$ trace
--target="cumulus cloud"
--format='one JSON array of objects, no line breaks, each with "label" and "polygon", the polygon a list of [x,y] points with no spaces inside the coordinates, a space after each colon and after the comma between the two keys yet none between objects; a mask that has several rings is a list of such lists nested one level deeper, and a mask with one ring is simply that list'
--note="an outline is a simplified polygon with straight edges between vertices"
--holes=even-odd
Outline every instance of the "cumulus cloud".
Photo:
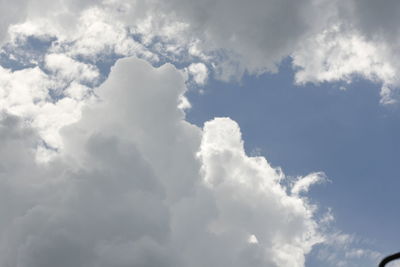
[{"label": "cumulus cloud", "polygon": [[[218,118],[205,124],[200,154],[203,160],[202,170],[206,184],[215,192],[216,204],[220,211],[219,218],[211,224],[211,230],[221,236],[229,234],[242,235],[258,242],[248,242],[255,244],[260,249],[256,266],[303,266],[305,261],[304,255],[308,253],[313,245],[324,240],[317,232],[316,222],[312,220],[313,208],[302,199],[296,196],[288,194],[280,182],[284,177],[280,170],[272,168],[264,157],[248,157],[244,151],[240,130],[237,124],[228,118]],[[244,259],[236,259],[242,263],[237,266],[244,266],[253,265],[255,259]]]},{"label": "cumulus cloud", "polygon": [[[60,46],[56,46],[56,52],[67,52],[71,56],[82,56],[93,60],[104,53],[145,58],[155,64],[167,62],[188,66],[197,60],[211,67],[213,76],[222,80],[239,79],[245,73],[258,74],[277,70],[277,66],[285,57],[293,57],[295,66],[298,71],[296,82],[351,81],[353,77],[359,75],[364,78],[382,84],[382,103],[387,104],[397,102],[399,82],[397,78],[400,67],[396,60],[400,45],[398,37],[397,21],[399,6],[396,1],[388,1],[378,5],[373,1],[364,1],[354,0],[345,2],[320,0],[251,1],[244,3],[240,1],[212,0],[199,2],[175,0],[169,1],[155,1],[133,0],[51,1],[41,0],[34,3],[30,1],[20,3],[22,7],[17,16],[4,16],[2,24],[4,38],[7,28],[11,39],[21,34],[28,35],[41,35],[46,34],[57,37]],[[2,14],[11,14],[16,13],[15,5],[3,5]],[[198,83],[204,79],[197,75],[193,77]]]},{"label": "cumulus cloud", "polygon": [[280,182],[285,178],[281,170],[272,168],[264,157],[248,157],[244,151],[239,126],[229,118],[220,118],[206,123],[203,130],[184,121],[184,113],[177,107],[180,96],[185,89],[184,76],[171,65],[155,68],[143,61],[131,58],[119,61],[108,79],[97,91],[99,100],[86,106],[80,120],[61,129],[64,148],[45,164],[35,162],[35,152],[40,138],[35,130],[18,117],[2,114],[0,131],[2,138],[0,154],[2,158],[0,188],[2,197],[0,235],[0,262],[2,266],[130,266],[134,265],[147,266],[304,266],[305,256],[313,246],[323,240],[314,217],[314,208],[299,196],[290,194]]},{"label": "cumulus cloud", "polygon": [[310,82],[316,83],[344,81],[350,84],[354,78],[360,77],[381,85],[381,103],[386,104],[391,104],[397,102],[396,89],[399,85],[397,62],[393,61],[393,52],[390,46],[383,42],[376,42],[369,40],[363,35],[356,31],[347,29],[343,26],[335,25],[319,34],[305,40],[292,55],[293,60],[293,64],[296,70],[295,78],[295,82],[299,84]]}]

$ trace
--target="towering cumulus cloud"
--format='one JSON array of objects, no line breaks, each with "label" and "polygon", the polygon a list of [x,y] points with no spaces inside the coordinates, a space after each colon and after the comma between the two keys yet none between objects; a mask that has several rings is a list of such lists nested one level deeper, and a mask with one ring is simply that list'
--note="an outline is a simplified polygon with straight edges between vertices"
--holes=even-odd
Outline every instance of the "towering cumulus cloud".
[{"label": "towering cumulus cloud", "polygon": [[304,266],[305,256],[313,245],[322,241],[313,216],[313,208],[297,194],[291,195],[280,183],[284,176],[281,171],[271,167],[263,157],[249,157],[244,153],[239,126],[229,118],[220,118],[209,122],[201,129],[185,121],[183,112],[177,108],[179,97],[185,90],[183,75],[170,65],[155,68],[141,60],[131,58],[118,61],[107,80],[97,91],[99,99],[85,108],[79,121],[62,129],[63,150],[45,164],[36,163],[34,154],[39,138],[35,131],[18,118],[4,113],[1,119],[1,179],[0,264],[5,267],[140,266]]}]

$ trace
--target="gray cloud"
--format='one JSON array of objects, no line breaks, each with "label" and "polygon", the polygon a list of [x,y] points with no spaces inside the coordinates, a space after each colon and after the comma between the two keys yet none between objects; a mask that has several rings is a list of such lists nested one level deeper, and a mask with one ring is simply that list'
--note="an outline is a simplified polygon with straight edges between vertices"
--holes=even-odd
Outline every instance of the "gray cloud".
[{"label": "gray cloud", "polygon": [[383,38],[391,42],[395,41],[397,47],[399,43],[398,37],[399,33],[398,23],[400,22],[399,16],[400,12],[400,2],[393,0],[387,0],[379,3],[379,2],[371,0],[364,1],[358,0],[352,0],[349,4],[345,4],[346,10],[343,10],[343,16],[347,19],[353,19],[352,24],[369,38],[373,39],[378,38]]}]

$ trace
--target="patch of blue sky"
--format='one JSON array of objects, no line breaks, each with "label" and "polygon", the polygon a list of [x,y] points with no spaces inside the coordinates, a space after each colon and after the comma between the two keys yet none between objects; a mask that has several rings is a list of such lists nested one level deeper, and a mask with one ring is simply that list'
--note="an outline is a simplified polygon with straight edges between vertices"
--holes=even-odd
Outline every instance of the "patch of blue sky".
[{"label": "patch of blue sky", "polygon": [[304,175],[316,171],[324,171],[331,182],[313,187],[309,195],[313,202],[323,207],[331,207],[336,219],[335,225],[343,231],[364,238],[380,252],[392,252],[398,249],[398,236],[392,234],[398,231],[400,216],[397,205],[400,201],[400,166],[399,162],[400,154],[400,110],[396,107],[379,105],[379,85],[357,78],[351,83],[325,83],[318,85],[309,84],[302,86],[293,85],[294,75],[290,60],[285,60],[281,65],[277,74],[265,74],[258,77],[245,75],[241,83],[225,83],[211,79],[201,95],[194,89],[187,94],[193,108],[187,111],[187,120],[200,126],[206,121],[215,117],[230,117],[238,122],[242,130],[246,151],[250,154],[255,152],[264,155],[275,166],[281,166],[288,176]]},{"label": "patch of blue sky", "polygon": [[43,58],[45,54],[49,49],[56,38],[48,36],[42,37],[29,36],[25,38],[17,39],[15,43],[8,43],[3,46],[0,51],[0,65],[6,68],[8,68],[14,71],[32,67],[39,65],[43,63]]}]

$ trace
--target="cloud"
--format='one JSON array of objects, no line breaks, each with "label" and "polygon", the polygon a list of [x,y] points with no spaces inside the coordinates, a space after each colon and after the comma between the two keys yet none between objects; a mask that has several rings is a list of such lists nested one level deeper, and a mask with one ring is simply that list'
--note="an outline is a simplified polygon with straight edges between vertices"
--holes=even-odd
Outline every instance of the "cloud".
[{"label": "cloud", "polygon": [[188,68],[188,73],[192,76],[195,83],[199,85],[203,85],[206,83],[208,76],[208,70],[206,66],[202,63],[192,63]]},{"label": "cloud", "polygon": [[367,241],[360,239],[353,235],[346,234],[339,231],[333,231],[326,237],[326,241],[320,245],[318,249],[314,250],[316,253],[316,258],[320,260],[320,262],[327,266],[341,266],[346,267],[369,266],[377,265],[384,255],[376,251],[369,249],[366,245]]},{"label": "cloud", "polygon": [[297,195],[304,192],[307,193],[309,190],[310,186],[314,184],[323,182],[327,179],[324,173],[318,172],[320,173],[312,173],[308,175],[297,180],[293,185],[291,189],[291,193]]},{"label": "cloud", "polygon": [[[247,239],[254,235],[257,241],[256,247],[260,249],[258,257],[259,265],[284,266],[303,266],[305,261],[304,255],[308,253],[313,246],[324,239],[318,234],[316,222],[312,219],[313,209],[301,198],[288,194],[280,182],[284,177],[280,170],[272,168],[263,157],[248,157],[244,151],[240,130],[237,124],[228,118],[218,118],[205,124],[200,154],[203,160],[202,168],[206,184],[215,192],[216,203],[220,213],[219,218],[211,224],[211,230],[219,235],[243,235],[243,239]],[[255,259],[245,259],[237,259],[239,266],[247,266],[253,264]]]},{"label": "cloud", "polygon": [[85,74],[79,72],[67,73],[69,66],[60,66],[62,71],[56,73],[55,77],[46,73],[38,67],[30,68],[14,71],[0,67],[0,104],[2,111],[22,118],[25,122],[30,124],[38,132],[45,144],[47,146],[57,149],[63,145],[59,135],[59,131],[62,127],[79,119],[81,114],[81,108],[86,101],[90,101],[91,97],[89,88],[77,82],[66,79],[68,75],[77,74],[76,80],[79,81],[79,76],[93,78],[95,73],[84,65],[78,65]]},{"label": "cloud", "polygon": [[[104,84],[97,90],[98,101],[86,105],[79,121],[63,128],[61,134],[64,147],[45,164],[35,162],[35,151],[40,140],[36,131],[17,117],[3,113],[0,130],[2,138],[0,154],[2,161],[0,176],[2,197],[0,229],[0,262],[2,266],[38,267],[57,266],[215,266],[303,266],[306,255],[314,245],[324,240],[314,217],[314,208],[299,196],[289,194],[281,182],[285,177],[280,170],[272,168],[263,157],[250,157],[245,154],[238,124],[227,118],[219,118],[206,123],[203,130],[184,121],[184,113],[177,107],[180,95],[185,91],[184,76],[171,65],[155,68],[141,60],[131,58],[119,61]],[[258,242],[248,242],[253,235]]]},{"label": "cloud", "polygon": [[390,46],[383,42],[375,42],[367,39],[357,31],[346,29],[346,27],[337,25],[325,31],[304,41],[292,55],[293,60],[293,64],[296,70],[295,78],[296,84],[304,84],[308,82],[316,83],[344,81],[350,83],[356,78],[360,77],[381,85],[381,104],[391,104],[396,102],[396,89],[399,85],[398,72],[398,66],[392,58],[392,51]]},{"label": "cloud", "polygon": [[[102,55],[137,56],[158,65],[168,61],[184,68],[196,62],[208,65],[211,76],[224,80],[239,80],[244,73],[257,74],[277,71],[277,65],[286,57],[293,57],[295,69],[297,70],[296,81],[300,83],[310,82],[317,83],[323,82],[350,81],[357,76],[382,84],[382,104],[397,103],[399,83],[397,76],[400,66],[395,59],[399,52],[400,43],[398,39],[397,18],[399,7],[397,1],[388,1],[377,6],[375,2],[354,0],[345,2],[320,0],[282,1],[273,0],[263,1],[254,0],[249,2],[220,0],[196,1],[183,1],[179,0],[165,1],[123,0],[103,1],[50,1],[42,0],[23,4],[18,16],[8,19],[6,15],[2,24],[4,37],[8,28],[11,41],[21,35],[34,36],[45,34],[56,37],[58,43],[52,48],[55,53],[67,52],[71,58],[82,57],[88,60],[98,61]],[[16,8],[12,5],[5,5],[2,14],[14,13]],[[199,82],[200,76],[196,76]]]},{"label": "cloud", "polygon": [[7,31],[10,25],[17,23],[24,19],[26,15],[26,5],[28,1],[26,0],[21,0],[19,1],[15,1],[11,2],[3,1],[0,4],[0,10],[2,10],[0,18],[0,44],[2,44],[7,35]]},{"label": "cloud", "polygon": [[94,83],[98,79],[100,75],[97,69],[90,65],[78,62],[70,58],[63,54],[50,54],[45,56],[45,64],[47,69],[54,72],[57,77],[57,79],[64,80],[64,79],[68,82],[75,80],[79,82]]},{"label": "cloud", "polygon": [[345,9],[343,9],[341,15],[344,19],[348,18],[352,18],[352,23],[358,29],[369,39],[384,39],[387,41],[392,43],[397,46],[399,41],[399,30],[397,26],[399,19],[398,15],[400,11],[400,4],[398,1],[390,0],[381,5],[372,0],[368,0],[364,1],[360,0],[354,0],[344,4]]},{"label": "cloud", "polygon": [[[319,220],[317,208],[305,196],[310,186],[323,180],[318,172],[299,178],[294,184],[277,168],[272,167],[263,156],[251,157],[245,154],[239,125],[228,118],[215,118],[200,128],[187,122],[183,110],[191,106],[184,95],[189,85],[203,86],[210,79],[240,79],[244,73],[259,74],[277,69],[276,65],[287,56],[293,57],[297,83],[351,81],[356,74],[381,84],[382,103],[395,103],[398,66],[393,55],[398,46],[382,29],[390,24],[393,18],[389,9],[384,23],[379,26],[377,14],[375,27],[368,27],[362,9],[373,13],[373,3],[352,1],[347,4],[322,0],[280,1],[275,0],[246,2],[221,0],[197,1],[46,1],[1,4],[0,36],[11,67],[0,67],[0,105],[2,109],[0,128],[0,198],[0,265],[5,267],[88,266],[242,266],[304,266],[306,254],[323,242],[322,263],[335,266],[341,258],[376,257],[376,252],[353,246],[351,241],[345,241],[350,253],[332,253],[335,236],[327,233],[326,224],[333,220],[331,213]],[[35,42],[41,44],[41,50],[34,47]]]}]

